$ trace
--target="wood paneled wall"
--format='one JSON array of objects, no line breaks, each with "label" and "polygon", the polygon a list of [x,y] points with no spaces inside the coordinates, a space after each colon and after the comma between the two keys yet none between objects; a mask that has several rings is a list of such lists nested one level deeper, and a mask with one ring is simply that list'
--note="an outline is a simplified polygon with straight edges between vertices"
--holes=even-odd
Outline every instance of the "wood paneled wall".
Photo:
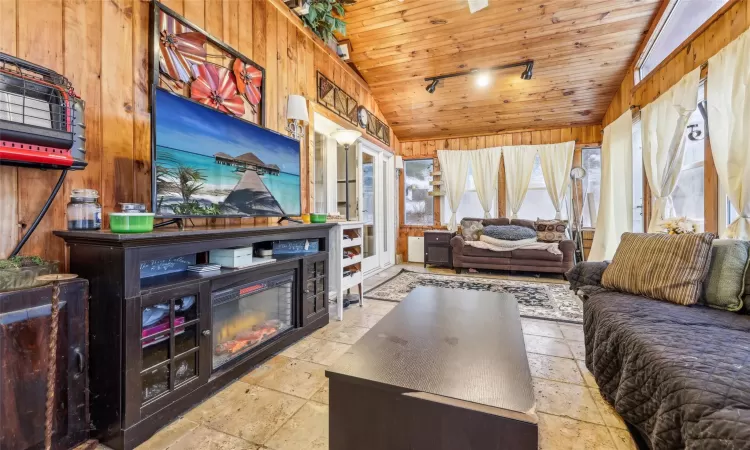
[{"label": "wood paneled wall", "polygon": [[[604,117],[602,126],[606,127],[633,106],[641,108],[653,101],[677,83],[683,76],[704,64],[720,50],[750,27],[750,0],[729,0],[727,4],[693,34],[648,75],[638,83],[634,83],[635,60],[626,74]],[[704,174],[704,197],[705,231],[717,233],[719,226],[719,194],[718,177],[713,161],[709,140],[706,139]],[[651,206],[649,201],[644,206],[644,221],[648,223]],[[644,175],[644,198],[650,198],[649,189]],[[702,70],[702,76],[710,76],[710,65]],[[659,17],[656,17],[651,27],[650,35],[657,25]]]},{"label": "wood paneled wall", "polygon": [[[404,160],[433,158],[436,170],[438,170],[437,150],[471,150],[508,145],[530,145],[560,143],[575,140],[577,146],[584,145],[600,145],[602,138],[602,128],[598,125],[531,131],[512,132],[492,135],[484,135],[461,138],[424,140],[401,142],[398,151]],[[413,236],[423,236],[425,230],[432,229],[445,229],[440,224],[440,197],[436,197],[435,202],[434,214],[435,226],[408,226],[404,224],[404,178],[403,173],[399,176],[399,230],[397,242],[397,252],[406,262],[408,237]],[[500,217],[505,216],[506,206],[505,178],[504,167],[501,161],[498,191],[498,210]],[[573,164],[580,163],[580,146]]]},{"label": "wood paneled wall", "polygon": [[[148,27],[151,4],[146,0],[0,0],[0,51],[49,67],[68,77],[86,102],[88,168],[71,173],[46,216],[23,249],[23,253],[64,261],[64,242],[51,234],[52,230],[66,228],[65,209],[72,187],[96,188],[100,193],[105,216],[121,202],[135,201],[150,204],[151,162],[148,84]],[[320,71],[378,116],[383,117],[366,83],[307,30],[280,0],[165,0],[166,5],[266,68],[267,127],[282,132],[286,125],[286,102],[288,94],[302,94],[312,101],[316,100],[316,71]],[[55,183],[60,172],[0,166],[0,258],[7,255],[39,211]],[[302,208],[307,211],[311,202],[309,141],[303,145],[302,172]],[[193,220],[194,225],[220,226],[268,222],[266,218]]]}]

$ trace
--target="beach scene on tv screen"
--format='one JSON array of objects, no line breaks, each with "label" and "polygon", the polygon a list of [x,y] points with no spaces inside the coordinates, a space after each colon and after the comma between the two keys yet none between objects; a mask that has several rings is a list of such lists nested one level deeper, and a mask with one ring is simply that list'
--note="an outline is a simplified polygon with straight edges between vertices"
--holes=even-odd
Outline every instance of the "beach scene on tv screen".
[{"label": "beach scene on tv screen", "polygon": [[300,147],[297,141],[224,114],[162,90],[156,90],[156,143],[154,168],[156,180],[156,196],[155,213],[162,215],[219,215],[276,216],[300,214]]}]

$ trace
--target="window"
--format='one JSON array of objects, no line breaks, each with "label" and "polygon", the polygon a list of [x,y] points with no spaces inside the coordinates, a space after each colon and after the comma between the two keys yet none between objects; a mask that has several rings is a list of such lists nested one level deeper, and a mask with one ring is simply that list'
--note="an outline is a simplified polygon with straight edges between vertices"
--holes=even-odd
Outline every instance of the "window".
[{"label": "window", "polygon": [[433,167],[433,159],[420,159],[416,160],[404,160],[404,221],[405,225],[434,225],[434,197],[430,196]]},{"label": "window", "polygon": [[[684,216],[697,223],[702,228],[704,221],[704,167],[706,126],[702,111],[703,104],[691,115],[686,131],[685,146],[685,153],[682,167],[675,190],[672,195],[673,202],[677,216]],[[700,84],[698,99],[700,105],[704,99],[704,86]]]},{"label": "window", "polygon": [[[705,221],[704,202],[704,167],[706,124],[701,108],[705,111],[704,92],[704,87],[702,82],[699,87],[698,101],[701,106],[693,112],[688,123],[685,140],[685,153],[677,184],[672,195],[673,203],[677,217],[684,216],[698,224],[701,230]],[[642,213],[643,209],[643,173],[642,134],[640,118],[635,118],[633,125],[633,189],[634,198],[633,231],[639,232],[648,228],[644,226]]]},{"label": "window", "polygon": [[719,221],[719,234],[722,235],[726,230],[731,223],[740,217],[736,209],[732,206],[730,201],[723,188],[720,187],[719,196],[720,200],[722,197],[725,201],[719,205],[719,217],[724,219]]},{"label": "window", "polygon": [[[536,154],[532,174],[527,193],[523,203],[518,213],[518,218],[531,220],[544,219],[553,219],[556,214],[554,207],[547,191],[541,167],[540,155]],[[563,218],[567,218],[567,203],[564,199],[562,207],[562,214]]]},{"label": "window", "polygon": [[668,6],[652,38],[637,64],[637,70],[635,71],[636,83],[644,78],[676,49],[695,31],[701,26],[726,4],[728,0],[672,0],[672,4]]},{"label": "window", "polygon": [[[457,213],[456,220],[458,224],[464,217],[475,218],[484,218],[484,210],[481,204],[477,193],[472,170],[470,166],[467,176],[464,193],[461,199]],[[442,201],[441,210],[441,220],[443,224],[447,224],[450,220],[451,214],[447,196],[444,196]],[[489,213],[495,218],[497,207],[495,201]]]},{"label": "window", "polygon": [[729,225],[740,217],[740,215],[737,211],[731,204],[731,203],[727,197],[727,204],[728,216],[728,220],[727,225]]},{"label": "window", "polygon": [[595,227],[600,200],[601,184],[601,148],[584,148],[581,150],[582,154],[582,165],[586,172],[582,185],[582,192],[586,197],[583,202],[583,211],[582,218],[584,227]]}]

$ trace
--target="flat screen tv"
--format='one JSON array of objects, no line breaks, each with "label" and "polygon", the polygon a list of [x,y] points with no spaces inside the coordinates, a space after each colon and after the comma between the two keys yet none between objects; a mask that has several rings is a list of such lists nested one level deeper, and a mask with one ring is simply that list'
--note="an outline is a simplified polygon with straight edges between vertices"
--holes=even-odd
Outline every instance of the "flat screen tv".
[{"label": "flat screen tv", "polygon": [[238,118],[233,117],[159,88],[155,90],[154,121],[155,146],[153,157],[153,203],[156,214],[161,217],[213,217],[296,216],[301,214],[300,181],[300,145],[298,141]]}]

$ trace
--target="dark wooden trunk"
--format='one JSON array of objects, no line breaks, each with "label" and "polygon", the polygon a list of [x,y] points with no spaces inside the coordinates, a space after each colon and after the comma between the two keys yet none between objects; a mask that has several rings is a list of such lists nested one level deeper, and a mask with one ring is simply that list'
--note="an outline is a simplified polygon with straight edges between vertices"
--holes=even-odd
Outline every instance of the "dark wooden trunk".
[{"label": "dark wooden trunk", "polygon": [[[0,450],[43,448],[44,432],[49,339],[52,287],[45,287],[0,293],[0,414]],[[86,439],[88,433],[87,380],[86,363],[86,326],[88,295],[88,283],[83,279],[61,284],[58,338],[57,366],[55,382],[54,448],[66,449]]]}]

